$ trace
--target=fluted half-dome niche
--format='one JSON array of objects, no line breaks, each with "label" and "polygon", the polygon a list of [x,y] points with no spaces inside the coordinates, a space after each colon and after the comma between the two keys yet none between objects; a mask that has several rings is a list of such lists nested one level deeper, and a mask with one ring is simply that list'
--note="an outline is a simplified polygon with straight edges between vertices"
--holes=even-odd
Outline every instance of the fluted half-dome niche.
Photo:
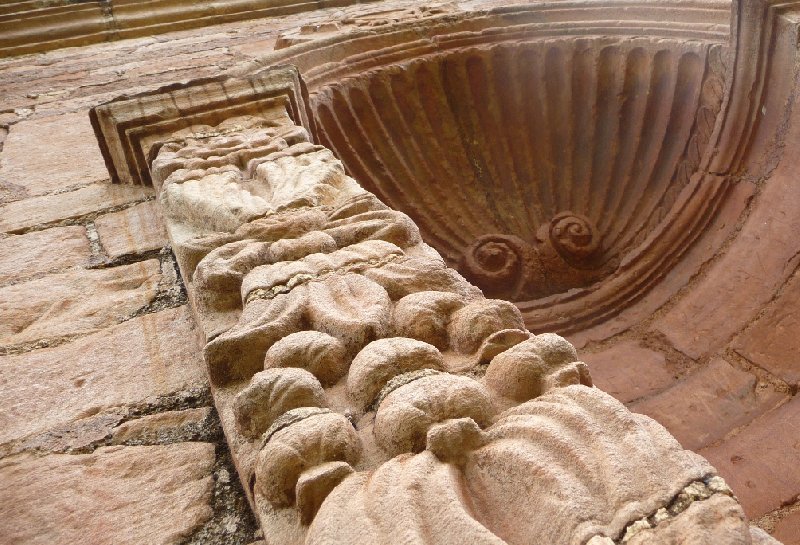
[{"label": "fluted half-dome niche", "polygon": [[720,109],[724,78],[719,46],[697,42],[639,39],[576,38],[504,43],[446,51],[379,67],[318,89],[311,100],[321,142],[335,150],[352,175],[391,206],[408,213],[420,227],[427,242],[436,247],[449,262],[491,296],[507,298],[520,304],[592,286],[615,274],[624,257],[643,244],[668,213],[698,167]]}]

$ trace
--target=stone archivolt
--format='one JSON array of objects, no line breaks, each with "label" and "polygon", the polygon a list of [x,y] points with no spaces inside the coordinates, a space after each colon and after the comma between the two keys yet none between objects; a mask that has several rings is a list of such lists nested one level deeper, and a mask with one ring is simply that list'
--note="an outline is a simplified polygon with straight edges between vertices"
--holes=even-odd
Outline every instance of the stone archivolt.
[{"label": "stone archivolt", "polygon": [[[334,88],[312,73],[309,96],[291,68],[260,71],[257,101],[247,99],[246,80],[210,81],[110,103],[92,114],[109,164],[121,179],[155,184],[195,314],[206,336],[205,354],[215,400],[240,476],[269,541],[282,544],[467,543],[752,543],[742,509],[705,459],[684,449],[655,421],[632,412],[592,386],[590,374],[572,346],[557,334],[529,334],[530,307],[487,297],[447,264],[455,261],[492,296],[549,301],[561,313],[570,304],[542,297],[592,283],[625,282],[638,252],[653,275],[670,261],[647,255],[649,241],[668,238],[655,246],[675,258],[674,244],[687,243],[724,194],[725,181],[703,170],[716,137],[733,138],[718,119],[726,50],[713,39],[685,44],[624,38],[594,49],[554,41],[463,48],[399,67],[381,65]],[[565,107],[542,134],[554,153],[574,153],[583,137],[600,162],[575,163],[564,194],[539,186],[539,198],[521,202],[534,208],[484,218],[486,230],[451,229],[452,253],[443,257],[426,243],[437,209],[461,215],[461,210],[422,196],[421,226],[356,183],[328,148],[312,143],[318,137],[351,161],[433,164],[399,119],[390,133],[404,138],[407,157],[366,128],[380,101],[402,115],[425,110],[402,107],[400,99],[442,101],[425,115],[452,116],[432,141],[446,148],[446,136],[477,134],[521,89],[497,90],[480,108],[477,91],[488,90],[488,78],[525,58],[549,62],[589,63],[586,76],[602,82],[596,104],[632,113],[612,129],[601,118],[583,135],[583,104]],[[364,178],[392,204],[424,191],[426,171],[382,166]],[[603,155],[603,146],[613,146],[626,158],[626,193],[602,196],[633,212],[623,218],[603,216],[592,191],[609,190],[608,175],[618,167]],[[506,169],[509,183],[540,171],[503,163],[489,142],[469,156]],[[483,38],[497,28],[465,17],[452,24],[472,25],[473,34],[448,33],[449,40]],[[483,167],[466,168],[465,194],[478,188]],[[502,215],[518,216],[513,233],[497,233]],[[472,95],[461,103],[445,90],[466,84]],[[632,146],[621,134],[636,127],[639,144]],[[679,143],[652,148],[666,133]],[[442,94],[417,92],[427,83],[440,87]],[[462,212],[479,218],[481,210],[467,205]],[[231,88],[242,91],[233,100],[220,91]],[[445,171],[429,183],[456,179]],[[564,148],[558,127],[572,134]],[[287,60],[306,44],[285,49]],[[495,144],[513,148],[512,138]],[[391,102],[375,100],[390,92]]]}]

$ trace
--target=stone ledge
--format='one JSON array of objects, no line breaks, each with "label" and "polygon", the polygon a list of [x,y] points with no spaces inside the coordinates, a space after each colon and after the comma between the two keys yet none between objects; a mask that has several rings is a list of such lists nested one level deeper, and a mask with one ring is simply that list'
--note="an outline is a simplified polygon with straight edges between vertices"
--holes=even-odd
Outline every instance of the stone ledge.
[{"label": "stone ledge", "polygon": [[134,0],[108,0],[74,3],[63,0],[52,2],[17,2],[0,7],[0,58],[46,51],[67,47],[86,45],[127,38],[152,35],[249,19],[284,16],[305,11],[360,3],[353,0],[323,0],[309,3],[298,0],[237,0],[223,3],[205,0],[188,3],[177,0],[156,0],[142,3]]}]

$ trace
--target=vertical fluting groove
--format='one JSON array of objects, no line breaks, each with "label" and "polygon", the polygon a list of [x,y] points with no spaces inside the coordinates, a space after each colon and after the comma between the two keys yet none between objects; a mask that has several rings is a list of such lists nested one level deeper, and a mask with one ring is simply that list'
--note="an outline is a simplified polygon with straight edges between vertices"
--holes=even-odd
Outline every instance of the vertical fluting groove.
[{"label": "vertical fluting groove", "polygon": [[329,104],[324,103],[318,98],[315,108],[316,125],[321,128],[321,144],[332,149],[339,158],[346,158],[345,166],[351,175],[362,181],[365,186],[369,187],[371,176],[369,169],[348,140]]},{"label": "vertical fluting groove", "polygon": [[570,150],[572,128],[570,123],[572,100],[571,77],[571,63],[566,60],[572,56],[563,43],[553,44],[548,50],[545,59],[545,75],[547,95],[549,123],[552,136],[551,143],[551,158],[554,163],[556,175],[555,179],[557,183],[554,189],[554,200],[557,204],[557,208],[554,212],[568,209],[570,202],[572,175],[571,154]]},{"label": "vertical fluting groove", "polygon": [[[413,154],[424,173],[430,176],[428,186],[440,196],[442,206],[426,211],[427,220],[439,226],[446,224],[459,242],[454,244],[452,248],[460,248],[470,240],[469,234],[465,233],[464,226],[456,222],[446,222],[448,215],[455,210],[462,211],[467,218],[475,218],[477,211],[463,207],[463,203],[458,204],[459,195],[451,193],[439,183],[449,175],[446,161],[430,161],[430,155],[443,156],[438,137],[427,123],[423,106],[418,100],[416,89],[418,63],[405,69],[392,73],[389,84],[391,97],[386,100],[395,106],[396,112],[407,138],[407,145],[413,149]],[[450,249],[446,256],[449,259],[460,257]],[[411,179],[406,183],[418,183],[418,179]],[[429,150],[434,150],[432,155]]]},{"label": "vertical fluting groove", "polygon": [[[442,187],[435,183],[435,179],[427,166],[420,159],[416,138],[410,134],[389,87],[388,79],[395,74],[391,73],[384,76],[373,78],[369,84],[369,93],[373,115],[379,116],[387,142],[392,147],[394,152],[403,162],[403,177],[399,180],[411,189],[424,205],[416,208],[412,217],[427,232],[433,231],[430,224],[435,218],[430,217],[429,212],[443,205],[447,209],[448,194]],[[464,242],[451,224],[437,222],[434,235],[452,247],[458,247]],[[381,183],[381,192],[387,192],[391,190],[386,183]]]},{"label": "vertical fluting groove", "polygon": [[365,133],[350,104],[349,97],[345,94],[346,89],[333,88],[331,102],[334,114],[341,131],[349,145],[360,158],[368,173],[367,189],[372,190],[375,180],[384,179],[391,176],[382,159],[375,154],[375,149],[370,142],[370,137]]},{"label": "vertical fluting groove", "polygon": [[604,211],[603,203],[610,184],[613,183],[612,176],[613,161],[618,152],[620,144],[620,130],[623,101],[619,99],[624,93],[625,78],[619,76],[624,73],[626,58],[618,45],[605,46],[601,51],[598,60],[597,93],[597,127],[594,140],[591,173],[591,187],[586,196],[587,202],[583,205],[587,211],[586,215],[593,219],[596,225],[602,224]]},{"label": "vertical fluting groove", "polygon": [[[392,134],[387,130],[379,116],[375,111],[369,93],[357,85],[351,85],[349,89],[349,100],[352,111],[358,119],[364,135],[369,137],[370,144],[380,157],[390,175],[385,178],[375,180],[376,186],[381,187],[388,204],[393,207],[401,206],[405,202],[416,202],[420,205],[417,210],[410,211],[415,220],[423,219],[417,211],[427,209],[431,204],[430,194],[420,192],[416,184],[397,183],[404,180],[415,179],[414,175],[397,152]],[[380,76],[373,76],[366,84],[376,81]]]},{"label": "vertical fluting groove", "polygon": [[656,225],[651,221],[658,221],[659,215],[655,213],[656,207],[662,202],[667,186],[672,179],[690,133],[697,110],[703,71],[703,63],[697,54],[691,52],[683,54],[678,62],[675,89],[669,121],[662,144],[658,150],[658,158],[643,193],[643,197],[639,199],[629,221],[629,225],[623,230],[624,236],[621,243],[621,247],[627,247],[638,234],[651,229]]},{"label": "vertical fluting groove", "polygon": [[459,109],[457,117],[460,121],[459,125],[463,127],[462,136],[468,143],[474,164],[479,165],[489,184],[485,189],[496,211],[498,222],[504,232],[514,232],[518,230],[518,223],[513,214],[509,214],[504,202],[510,188],[506,161],[496,162],[497,156],[494,152],[497,141],[498,127],[494,126],[494,121],[490,112],[492,97],[488,90],[486,65],[478,54],[467,54],[458,65],[458,77],[463,78],[464,92],[459,98],[459,89],[451,84],[449,96],[456,97]]},{"label": "vertical fluting groove", "polygon": [[531,155],[534,166],[532,182],[536,184],[538,199],[543,214],[539,219],[540,223],[555,210],[554,191],[554,181],[555,175],[554,166],[549,153],[550,144],[546,95],[544,80],[542,50],[537,48],[524,51],[518,60],[519,72],[521,76],[519,86],[528,94],[528,99],[523,101],[523,118],[528,128],[525,147]]},{"label": "vertical fluting groove", "polygon": [[620,149],[614,160],[612,182],[605,196],[605,205],[599,228],[604,238],[604,243],[607,248],[611,228],[625,196],[625,190],[631,176],[645,121],[645,111],[647,107],[652,77],[653,61],[650,55],[642,48],[636,48],[631,51],[626,68],[624,100],[621,118]]},{"label": "vertical fluting groove", "polygon": [[[424,171],[430,173],[430,186],[437,190],[442,199],[443,207],[427,211],[430,221],[440,225],[446,224],[459,242],[452,247],[459,249],[468,244],[476,235],[473,231],[481,226],[485,221],[478,208],[466,204],[463,192],[455,192],[440,182],[452,176],[454,169],[449,162],[449,156],[445,153],[438,136],[430,125],[425,114],[425,109],[419,100],[419,94],[415,92],[420,68],[418,64],[406,70],[392,74],[390,83],[392,100],[389,101],[396,106],[398,116],[404,125],[410,147],[414,148],[414,154]],[[454,260],[461,256],[454,254]],[[408,183],[417,183],[414,179]],[[451,258],[452,250],[447,257]]]},{"label": "vertical fluting groove", "polygon": [[501,126],[505,128],[503,135],[503,140],[512,162],[519,193],[519,199],[524,209],[523,225],[525,230],[518,234],[523,238],[530,240],[535,236],[535,231],[544,216],[541,209],[541,201],[537,199],[535,190],[536,180],[531,158],[532,154],[528,145],[528,137],[529,131],[524,119],[519,116],[525,98],[521,93],[523,87],[518,84],[521,75],[518,70],[515,52],[511,47],[500,47],[494,51],[494,88],[500,106]]},{"label": "vertical fluting groove", "polygon": [[[597,97],[597,53],[588,40],[576,40],[572,71],[573,116],[571,120],[574,136],[571,148],[573,169],[573,180],[568,209],[576,213],[587,214],[589,210],[586,204],[590,190],[592,149],[595,140]],[[591,218],[594,222],[597,218]]]},{"label": "vertical fluting groove", "polygon": [[455,121],[455,127],[467,160],[478,184],[477,188],[483,195],[488,207],[487,211],[493,216],[501,232],[505,231],[506,227],[502,222],[503,215],[498,208],[494,192],[494,179],[477,140],[479,129],[473,116],[471,103],[463,99],[470,94],[468,79],[464,63],[455,58],[445,58],[440,71],[446,103]]},{"label": "vertical fluting groove", "polygon": [[441,147],[442,154],[437,154],[449,161],[449,175],[457,178],[461,183],[457,190],[465,207],[475,207],[482,212],[480,222],[476,228],[483,232],[492,232],[498,227],[493,216],[485,212],[490,208],[484,192],[480,190],[479,185],[458,132],[457,125],[454,114],[449,108],[445,94],[444,85],[439,70],[429,70],[427,66],[421,65],[416,74],[417,91],[416,96],[422,104],[426,120],[436,138],[435,143]]},{"label": "vertical fluting groove", "polygon": [[498,105],[499,95],[492,92],[492,65],[486,62],[480,56],[469,56],[466,60],[466,70],[469,80],[472,99],[470,112],[480,129],[476,139],[483,149],[484,163],[488,165],[492,177],[495,181],[493,195],[503,222],[508,233],[525,234],[525,217],[518,213],[521,195],[508,148],[504,146],[505,140],[503,136],[504,130],[499,120]]},{"label": "vertical fluting groove", "polygon": [[616,220],[611,235],[609,247],[616,247],[620,238],[631,222],[634,210],[639,200],[645,198],[646,182],[650,177],[656,162],[658,151],[663,143],[672,110],[673,100],[676,84],[677,59],[670,50],[660,50],[654,56],[651,89],[645,114],[645,121],[634,167],[625,190],[628,195],[616,215]]}]

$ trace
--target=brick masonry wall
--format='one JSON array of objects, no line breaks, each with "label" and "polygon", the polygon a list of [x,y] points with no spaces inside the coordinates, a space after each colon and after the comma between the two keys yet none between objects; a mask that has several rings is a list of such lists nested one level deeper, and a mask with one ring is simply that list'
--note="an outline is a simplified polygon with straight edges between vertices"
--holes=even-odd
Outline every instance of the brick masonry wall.
[{"label": "brick masonry wall", "polygon": [[[151,89],[172,82],[213,75],[271,50],[281,31],[337,17],[337,9],[308,14],[246,22],[0,60],[0,390],[0,535],[10,543],[248,543],[260,538],[235,475],[210,397],[198,337],[151,189],[111,185],[89,123],[88,108],[119,95]],[[677,271],[664,282],[681,282],[682,290],[656,313],[640,317],[635,325],[620,332],[613,326],[574,338],[599,387],[666,426],[684,445],[705,455],[727,480],[753,520],[788,545],[800,545],[800,474],[795,470],[800,454],[800,404],[796,396],[800,379],[800,321],[795,310],[800,303],[800,193],[792,188],[800,157],[784,157],[770,178],[741,191],[746,212],[725,219],[736,226],[718,256],[702,256],[700,273],[687,278]],[[795,112],[786,140],[800,147],[800,112]]]}]

